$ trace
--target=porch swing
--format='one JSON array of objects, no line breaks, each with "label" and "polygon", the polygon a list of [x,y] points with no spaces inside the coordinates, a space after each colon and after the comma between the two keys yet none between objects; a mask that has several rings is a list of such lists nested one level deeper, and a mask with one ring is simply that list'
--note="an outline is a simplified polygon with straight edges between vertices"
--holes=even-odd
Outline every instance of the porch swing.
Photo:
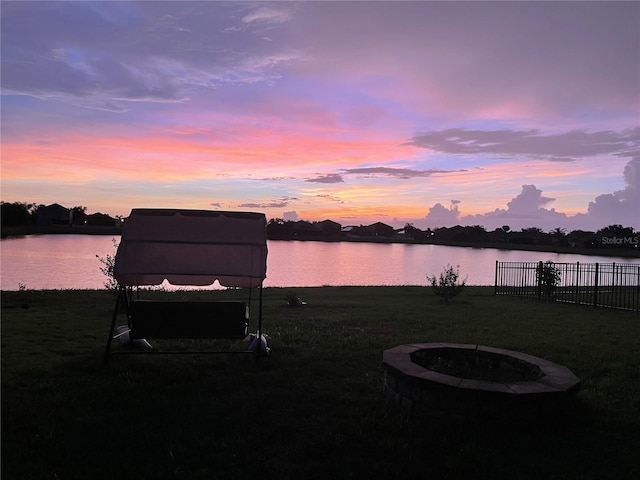
[{"label": "porch swing", "polygon": [[[150,353],[246,353],[261,354],[260,341],[257,349],[222,351],[171,351],[152,349],[114,349],[113,339],[127,335],[130,343],[156,339],[168,340],[189,339],[246,339],[249,329],[251,293],[256,287],[259,292],[258,318],[256,328],[256,339],[262,339],[262,289],[266,273],[267,246],[266,241],[266,217],[263,213],[196,210],[156,209],[133,209],[127,219],[116,254],[113,275],[119,286],[104,357],[105,366],[111,355]],[[248,301],[181,301],[140,299],[140,288],[161,285],[166,279],[171,285],[208,286],[218,281],[221,286],[250,289]],[[127,319],[127,327],[116,334],[116,323],[123,306]],[[134,299],[133,288],[138,287]]]}]

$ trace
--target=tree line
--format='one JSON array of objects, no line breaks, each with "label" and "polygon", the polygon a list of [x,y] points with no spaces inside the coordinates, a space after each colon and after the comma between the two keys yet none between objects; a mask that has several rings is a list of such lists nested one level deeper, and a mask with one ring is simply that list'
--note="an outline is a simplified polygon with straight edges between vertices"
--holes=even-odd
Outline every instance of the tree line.
[{"label": "tree line", "polygon": [[[488,231],[482,225],[445,227],[421,229],[410,223],[401,228],[395,228],[380,221],[370,225],[357,225],[344,227],[336,221],[328,220],[311,222],[304,220],[284,220],[280,218],[271,218],[267,224],[267,235],[272,239],[330,240],[335,241],[351,240],[374,241],[398,241],[418,243],[467,244],[495,244],[530,245],[590,248],[630,248],[640,250],[640,231],[617,224],[607,226],[596,231],[573,230],[569,232],[565,229],[559,227],[547,232],[538,227],[530,227],[515,231],[507,225]],[[2,227],[16,227],[38,225],[38,213],[52,207],[34,203],[2,201],[0,205],[0,217]],[[88,214],[86,206],[75,206],[69,210],[68,219],[64,220],[66,224],[77,225],[119,225],[127,219],[120,217],[113,218],[105,214],[99,213]]]},{"label": "tree line", "polygon": [[270,238],[286,239],[349,240],[388,241],[401,241],[417,243],[454,244],[466,245],[491,244],[531,245],[590,248],[611,247],[640,249],[640,232],[636,232],[632,227],[626,227],[618,224],[610,225],[596,231],[573,230],[569,232],[561,226],[547,232],[538,227],[530,227],[515,231],[507,225],[488,231],[482,225],[445,227],[421,229],[410,223],[401,228],[395,228],[380,222],[369,225],[348,226],[344,228],[339,224],[330,220],[311,222],[303,220],[288,221],[278,218],[270,219],[267,225],[267,233]]},{"label": "tree line", "polygon": [[[2,201],[0,204],[0,218],[2,227],[8,227],[31,226],[38,224],[39,215],[52,207],[42,204],[19,202],[6,202]],[[61,223],[75,225],[103,225],[114,226],[121,221],[121,217],[114,218],[100,212],[88,214],[86,206],[78,206],[68,209],[59,205],[53,204],[64,210],[68,210],[68,214],[63,218],[57,218],[57,223]]]}]

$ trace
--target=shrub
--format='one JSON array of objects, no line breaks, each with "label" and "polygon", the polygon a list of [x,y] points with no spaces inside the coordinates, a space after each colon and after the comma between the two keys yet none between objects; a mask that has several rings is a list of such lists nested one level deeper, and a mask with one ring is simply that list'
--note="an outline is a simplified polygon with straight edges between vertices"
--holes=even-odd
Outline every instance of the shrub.
[{"label": "shrub", "polygon": [[552,295],[559,284],[561,279],[561,275],[560,271],[551,260],[544,262],[539,262],[539,266],[536,272],[537,285],[541,290],[541,292],[548,296]]},{"label": "shrub", "polygon": [[[107,278],[104,284],[105,288],[110,291],[116,291],[118,287],[118,284],[114,277],[115,253],[112,255],[108,254],[104,257],[96,256],[102,265],[100,268],[100,270]],[[116,250],[117,250],[118,244],[115,238],[111,240]]]},{"label": "shrub", "polygon": [[459,282],[459,266],[454,267],[448,264],[443,271],[438,277],[434,276],[427,276],[427,279],[430,283],[435,294],[443,299],[447,303],[454,297],[460,293],[466,284],[467,276],[463,281]]}]

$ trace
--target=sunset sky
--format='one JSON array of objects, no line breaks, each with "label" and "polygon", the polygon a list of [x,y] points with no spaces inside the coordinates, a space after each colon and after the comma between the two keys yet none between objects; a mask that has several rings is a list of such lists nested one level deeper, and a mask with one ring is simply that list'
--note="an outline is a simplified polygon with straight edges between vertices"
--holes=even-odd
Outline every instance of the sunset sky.
[{"label": "sunset sky", "polygon": [[530,227],[596,230],[616,222],[640,230],[640,2],[86,2],[1,2],[1,197],[3,201],[86,206],[88,211],[127,216],[131,208],[156,207],[261,211],[271,218],[337,221],[344,226],[382,222],[400,227],[409,222],[420,228],[460,225]]}]

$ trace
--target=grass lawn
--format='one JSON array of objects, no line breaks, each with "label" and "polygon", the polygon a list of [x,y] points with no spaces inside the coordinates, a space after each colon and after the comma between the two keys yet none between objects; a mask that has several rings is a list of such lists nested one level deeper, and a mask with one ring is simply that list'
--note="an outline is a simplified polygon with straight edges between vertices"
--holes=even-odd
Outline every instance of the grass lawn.
[{"label": "grass lawn", "polygon": [[[2,292],[2,479],[290,479],[406,478],[471,479],[640,479],[640,315],[633,313],[493,295],[492,287],[468,287],[447,306],[426,287],[324,287],[295,289],[307,306],[290,309],[284,300],[290,289],[267,288],[264,292],[264,331],[270,335],[271,356],[259,364],[242,355],[118,356],[101,366],[114,302],[113,294],[103,291],[32,291]],[[402,416],[385,398],[381,351],[400,344],[435,341],[482,344],[526,352],[568,367],[583,381],[576,410],[561,422],[503,429],[444,419],[421,420]],[[246,298],[243,291],[152,293],[177,298]]]}]

